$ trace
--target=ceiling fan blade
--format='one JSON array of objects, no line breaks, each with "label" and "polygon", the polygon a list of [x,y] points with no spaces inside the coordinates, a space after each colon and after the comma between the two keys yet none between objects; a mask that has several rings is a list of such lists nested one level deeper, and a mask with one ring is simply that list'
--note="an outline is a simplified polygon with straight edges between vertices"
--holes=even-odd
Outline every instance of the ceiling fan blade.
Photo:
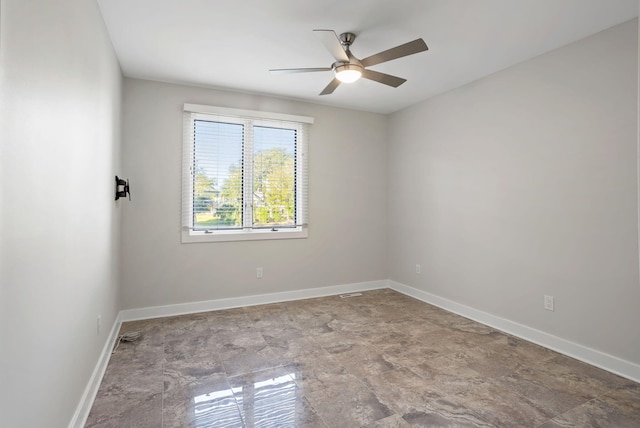
[{"label": "ceiling fan blade", "polygon": [[393,87],[397,87],[406,82],[406,79],[383,73],[371,70],[365,69],[362,74],[362,77],[371,80]]},{"label": "ceiling fan blade", "polygon": [[325,30],[315,29],[314,32],[320,39],[324,45],[334,58],[339,61],[344,61],[348,62],[349,58],[346,53],[336,33],[332,30]]},{"label": "ceiling fan blade", "polygon": [[334,78],[324,89],[319,95],[323,95],[332,94],[337,87],[338,87],[341,82],[336,78]]},{"label": "ceiling fan blade", "polygon": [[272,73],[296,73],[313,72],[328,71],[332,71],[332,67],[322,67],[320,68],[305,68],[283,69],[270,69],[269,71]]},{"label": "ceiling fan blade", "polygon": [[428,47],[422,38],[409,42],[370,56],[361,60],[362,65],[366,67],[378,64],[399,58],[417,53],[428,50]]}]

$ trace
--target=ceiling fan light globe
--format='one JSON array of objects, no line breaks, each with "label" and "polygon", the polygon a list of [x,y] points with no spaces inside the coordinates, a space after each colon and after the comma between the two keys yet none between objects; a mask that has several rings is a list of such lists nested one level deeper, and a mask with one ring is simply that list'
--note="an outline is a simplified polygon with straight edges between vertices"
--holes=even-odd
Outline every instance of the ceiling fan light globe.
[{"label": "ceiling fan light globe", "polygon": [[337,71],[336,76],[341,82],[346,83],[350,83],[354,82],[360,78],[362,73],[358,70],[344,70],[339,72],[338,73]]},{"label": "ceiling fan light globe", "polygon": [[344,83],[351,83],[357,81],[362,75],[362,67],[352,64],[345,64],[335,67],[334,73],[337,79]]}]

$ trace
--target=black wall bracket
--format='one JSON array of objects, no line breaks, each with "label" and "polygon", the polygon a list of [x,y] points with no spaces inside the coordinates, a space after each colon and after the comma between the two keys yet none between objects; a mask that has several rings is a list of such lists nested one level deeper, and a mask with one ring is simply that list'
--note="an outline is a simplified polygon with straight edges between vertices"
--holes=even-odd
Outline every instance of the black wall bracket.
[{"label": "black wall bracket", "polygon": [[122,197],[123,198],[128,196],[129,200],[131,200],[129,180],[124,181],[126,180],[119,178],[116,174],[115,179],[115,201]]}]

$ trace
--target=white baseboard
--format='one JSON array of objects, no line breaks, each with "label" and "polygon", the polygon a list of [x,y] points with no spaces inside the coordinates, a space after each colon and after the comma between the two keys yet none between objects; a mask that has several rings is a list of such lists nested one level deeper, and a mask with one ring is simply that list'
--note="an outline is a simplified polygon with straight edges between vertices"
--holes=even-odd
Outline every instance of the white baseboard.
[{"label": "white baseboard", "polygon": [[85,424],[98,391],[101,382],[107,367],[113,347],[117,339],[121,324],[119,317],[117,317],[112,327],[102,351],[77,408],[69,425],[69,428],[82,428]]},{"label": "white baseboard", "polygon": [[393,281],[389,279],[389,288],[422,301],[497,329],[504,332],[537,344],[555,351],[637,382],[640,382],[640,365],[633,363],[550,334],[467,306],[415,288]]},{"label": "white baseboard", "polygon": [[124,321],[129,321],[179,315],[225,309],[274,303],[320,297],[385,288],[388,288],[388,280],[372,281],[307,289],[231,298],[220,299],[143,308],[124,310],[120,312],[119,320]]}]

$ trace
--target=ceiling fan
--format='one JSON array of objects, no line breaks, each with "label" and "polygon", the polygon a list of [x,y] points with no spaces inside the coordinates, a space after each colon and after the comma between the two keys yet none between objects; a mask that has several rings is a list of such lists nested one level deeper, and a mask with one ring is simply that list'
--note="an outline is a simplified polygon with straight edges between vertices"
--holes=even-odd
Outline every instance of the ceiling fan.
[{"label": "ceiling fan", "polygon": [[360,60],[351,53],[350,47],[356,38],[355,34],[349,32],[343,33],[338,37],[333,30],[313,30],[320,38],[322,42],[336,60],[330,67],[282,69],[270,69],[271,73],[289,73],[333,71],[335,76],[319,95],[325,95],[333,93],[340,83],[352,83],[361,77],[391,86],[397,87],[404,83],[406,79],[368,69],[367,67],[428,50],[426,43],[420,38],[415,40],[375,54]]}]

